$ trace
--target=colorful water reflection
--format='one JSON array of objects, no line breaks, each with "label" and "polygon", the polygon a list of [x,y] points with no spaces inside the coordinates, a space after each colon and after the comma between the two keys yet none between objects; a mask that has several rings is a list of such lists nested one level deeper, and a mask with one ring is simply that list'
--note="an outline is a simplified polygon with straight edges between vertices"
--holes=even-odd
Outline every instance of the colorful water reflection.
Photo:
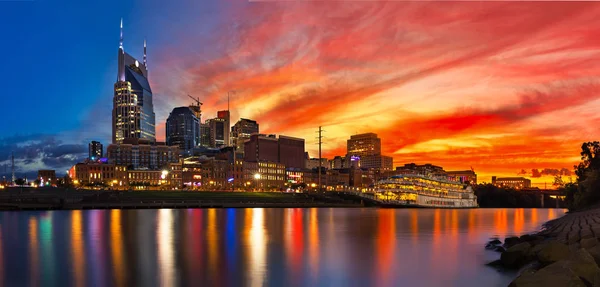
[{"label": "colorful water reflection", "polygon": [[314,209],[277,209],[131,210],[0,213],[0,282],[4,286],[174,286],[178,285],[197,286],[203,282],[211,285],[288,286],[396,286],[399,281],[404,286],[476,286],[507,285],[513,276],[499,273],[482,265],[499,255],[482,247],[490,237],[525,233],[538,229],[543,222],[564,215],[564,209],[475,209],[471,210],[389,209]]}]

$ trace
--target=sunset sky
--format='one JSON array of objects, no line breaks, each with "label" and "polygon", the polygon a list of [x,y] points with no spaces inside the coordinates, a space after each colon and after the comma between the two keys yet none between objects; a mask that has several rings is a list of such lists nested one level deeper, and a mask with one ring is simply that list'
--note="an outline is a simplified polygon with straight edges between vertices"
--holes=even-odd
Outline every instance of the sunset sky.
[{"label": "sunset sky", "polygon": [[232,0],[182,1],[99,1],[92,4],[79,1],[26,1],[0,2],[0,32],[7,41],[1,48],[2,103],[11,109],[3,112],[0,124],[0,164],[7,165],[12,150],[22,173],[44,168],[63,170],[86,155],[88,140],[110,141],[112,90],[116,77],[120,17],[124,18],[125,51],[141,58],[143,38],[148,38],[148,58],[159,139],[164,140],[164,122],[173,107],[190,104],[187,94],[202,98],[205,119],[227,107],[227,91],[233,91],[231,101],[233,122],[240,117],[258,120],[262,132],[304,137],[309,155],[317,157],[316,130],[322,125],[325,131],[324,157],[345,154],[346,139],[354,133],[375,132],[382,138],[384,154],[393,156],[395,166],[410,162],[439,164],[447,170],[474,168],[481,181],[489,181],[491,176],[530,176],[535,183],[551,182],[553,173],[570,174],[579,157],[581,142],[599,139],[600,5],[592,2],[411,2],[389,1],[255,1]]}]

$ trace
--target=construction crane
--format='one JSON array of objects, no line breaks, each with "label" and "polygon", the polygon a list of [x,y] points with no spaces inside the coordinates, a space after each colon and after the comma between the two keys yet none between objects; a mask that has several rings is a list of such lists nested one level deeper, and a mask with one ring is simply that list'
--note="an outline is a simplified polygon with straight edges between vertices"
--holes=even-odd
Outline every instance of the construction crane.
[{"label": "construction crane", "polygon": [[197,98],[195,98],[188,94],[188,97],[195,101],[196,102],[196,106],[199,107],[204,104],[201,102],[200,102],[199,97]]}]

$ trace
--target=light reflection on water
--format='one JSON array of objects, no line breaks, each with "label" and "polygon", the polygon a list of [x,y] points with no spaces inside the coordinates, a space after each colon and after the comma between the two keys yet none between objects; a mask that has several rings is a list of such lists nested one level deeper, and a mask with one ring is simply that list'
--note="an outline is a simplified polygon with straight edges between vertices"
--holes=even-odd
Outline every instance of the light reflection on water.
[{"label": "light reflection on water", "polygon": [[484,250],[483,246],[489,238],[523,234],[538,229],[545,221],[563,216],[564,209],[478,209],[464,210],[400,209],[313,209],[262,209],[114,210],[29,212],[0,212],[0,286],[197,286],[201,285],[222,286],[452,286],[507,286],[514,275],[500,273],[482,265],[498,257],[497,253]]}]

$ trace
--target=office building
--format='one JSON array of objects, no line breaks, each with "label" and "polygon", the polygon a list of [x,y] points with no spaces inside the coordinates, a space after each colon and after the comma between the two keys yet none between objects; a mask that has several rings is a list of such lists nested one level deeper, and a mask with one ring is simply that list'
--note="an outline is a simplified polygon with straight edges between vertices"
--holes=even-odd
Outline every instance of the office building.
[{"label": "office building", "polygon": [[278,141],[278,162],[283,164],[287,168],[305,168],[306,163],[305,154],[305,143],[304,139],[286,136],[280,135]]},{"label": "office building", "polygon": [[531,180],[523,177],[500,177],[492,176],[492,184],[501,187],[515,188],[516,189],[531,188]]},{"label": "office building", "polygon": [[89,152],[88,158],[93,161],[94,160],[98,159],[103,158],[103,146],[100,142],[96,141],[91,141],[88,146]]},{"label": "office building", "polygon": [[166,121],[166,143],[170,146],[178,146],[181,154],[187,156],[192,155],[194,149],[200,145],[200,127],[199,120],[194,112],[188,107],[178,107],[173,109]]},{"label": "office building", "polygon": [[278,190],[284,187],[286,176],[286,169],[284,165],[280,163],[264,161],[252,162],[243,161],[243,167],[244,177],[248,186],[255,189],[264,190]]},{"label": "office building", "polygon": [[217,113],[217,117],[218,119],[222,119],[224,123],[223,130],[223,140],[224,144],[221,146],[230,146],[231,144],[231,140],[230,136],[231,132],[230,111],[228,110],[224,110],[222,111],[218,111]]},{"label": "office building", "polygon": [[366,133],[351,136],[347,141],[347,157],[350,157],[351,163],[352,165],[352,161],[360,162],[359,166],[362,168],[386,171],[391,171],[393,168],[393,158],[388,156],[381,155],[381,139],[374,133]]},{"label": "office building", "polygon": [[363,134],[353,135],[347,141],[347,156],[356,156],[361,157],[379,155],[381,154],[381,139],[374,133],[367,133]]},{"label": "office building", "polygon": [[266,162],[279,162],[278,141],[275,135],[270,135],[254,134],[250,136],[250,139],[245,142],[244,147],[244,161],[251,162],[265,161]]},{"label": "office building", "polygon": [[163,143],[151,142],[147,140],[137,139],[125,139],[121,144],[111,144],[107,149],[107,153],[109,162],[118,165],[126,166],[130,169],[139,169],[162,170],[170,164],[179,162],[179,146],[168,146]]},{"label": "office building", "polygon": [[203,147],[207,148],[211,147],[211,137],[210,120],[208,120],[204,123],[200,123],[200,135],[201,133],[200,141],[200,145]]},{"label": "office building", "polygon": [[40,186],[45,186],[56,185],[57,179],[55,170],[40,170],[39,169],[37,178],[40,182]]},{"label": "office building", "polygon": [[[310,170],[319,168],[319,158],[309,158],[311,159],[306,159],[306,161],[305,165],[306,169],[310,169]],[[321,167],[325,169],[329,169],[329,160],[325,158],[321,158]]]},{"label": "office building", "polygon": [[472,170],[464,170],[462,171],[448,171],[446,172],[448,176],[451,180],[459,181],[463,183],[477,184],[477,177],[476,173]]},{"label": "office building", "polygon": [[151,88],[148,79],[148,74],[146,56],[146,44],[144,40],[143,58],[143,62],[140,62],[132,56],[124,51],[123,42],[123,24],[121,20],[121,36],[118,54],[118,69],[117,80],[114,86],[112,118],[112,140],[113,144],[122,143],[124,139],[130,138],[143,139],[153,142],[155,141],[155,116],[153,108],[153,97]]},{"label": "office building", "polygon": [[231,129],[232,146],[235,146],[237,151],[243,154],[244,150],[244,142],[249,139],[252,134],[259,134],[259,125],[256,121],[248,119],[241,118]]},{"label": "office building", "polygon": [[423,164],[421,165],[413,163],[410,163],[403,166],[399,166],[395,169],[397,173],[408,174],[418,174],[432,176],[447,176],[446,171],[442,167],[430,164]]}]

